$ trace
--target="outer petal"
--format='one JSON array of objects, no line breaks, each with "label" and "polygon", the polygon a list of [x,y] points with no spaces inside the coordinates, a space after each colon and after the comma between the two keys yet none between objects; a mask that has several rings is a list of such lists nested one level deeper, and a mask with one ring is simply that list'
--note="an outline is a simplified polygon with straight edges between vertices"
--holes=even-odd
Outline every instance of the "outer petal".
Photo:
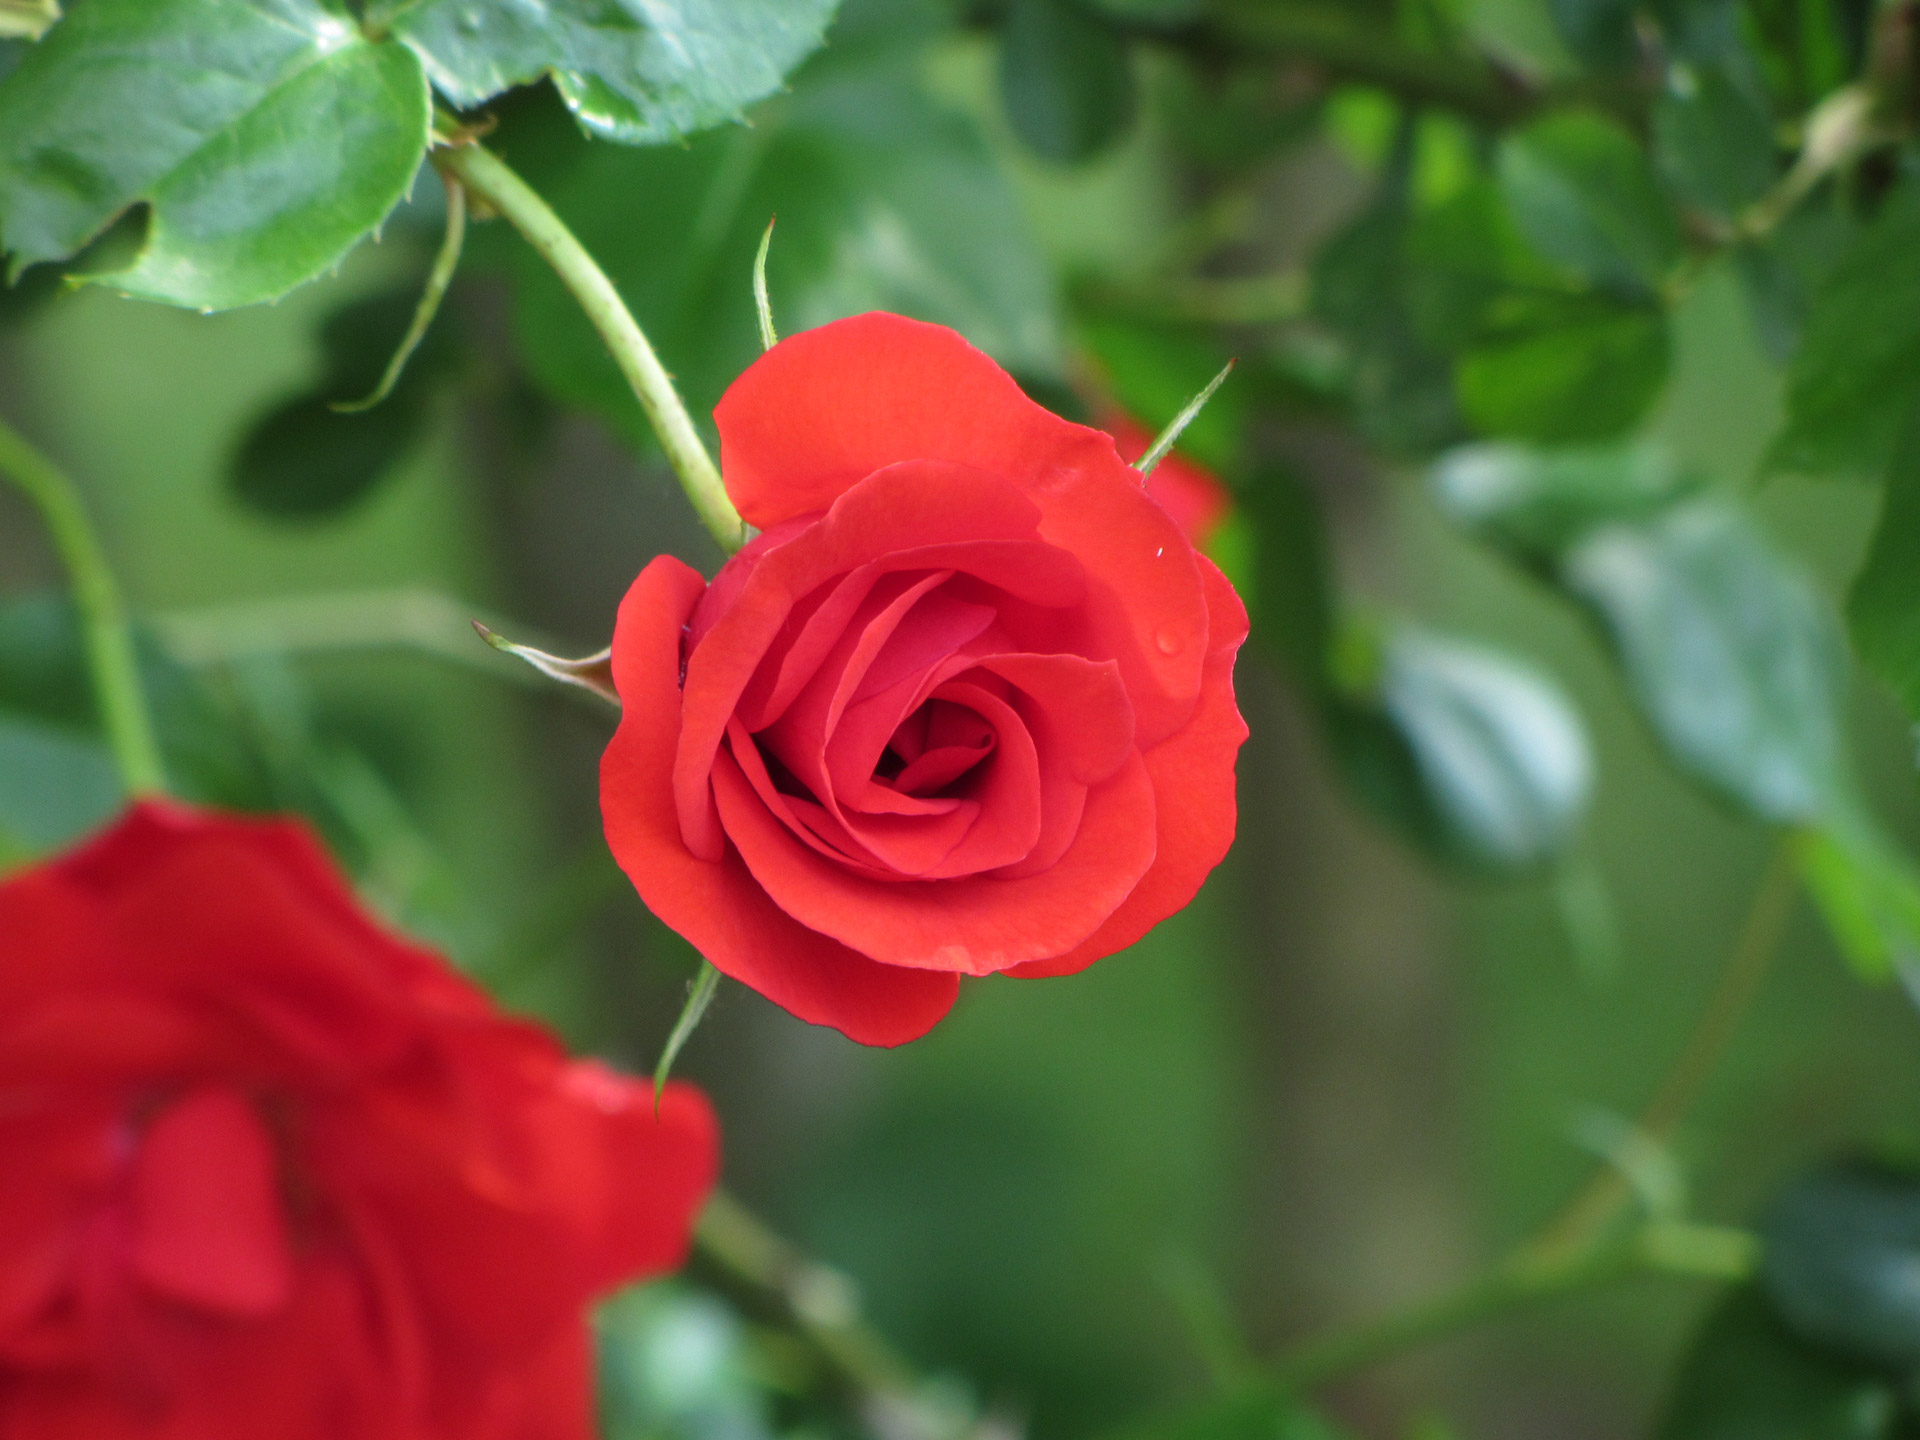
[{"label": "outer petal", "polygon": [[1015,967],[1006,973],[1027,979],[1072,974],[1134,943],[1162,920],[1185,906],[1229,849],[1236,829],[1235,755],[1249,733],[1235,702],[1232,679],[1235,656],[1249,629],[1245,609],[1232,587],[1211,563],[1201,559],[1213,629],[1200,704],[1188,726],[1144,755],[1156,794],[1158,843],[1156,863],[1126,900],[1090,938],[1064,955]]},{"label": "outer petal", "polygon": [[837,1029],[863,1044],[896,1045],[923,1035],[950,1009],[958,989],[958,976],[883,966],[800,924],[776,907],[731,849],[718,861],[699,860],[685,846],[672,796],[672,774],[680,727],[679,646],[682,630],[705,586],[697,571],[664,556],[644,570],[621,605],[614,650],[615,681],[623,700],[622,722],[602,762],[602,807],[609,846],[651,909],[723,971],[802,1018]]},{"label": "outer petal", "polygon": [[714,412],[721,439],[721,465],[730,497],[748,522],[764,530],[790,518],[826,509],[841,493],[883,466],[910,460],[947,460],[1021,481],[1103,449],[1112,454],[1109,437],[1059,418],[1030,400],[997,364],[951,329],[874,311],[790,336],[756,361],[729,388]]}]

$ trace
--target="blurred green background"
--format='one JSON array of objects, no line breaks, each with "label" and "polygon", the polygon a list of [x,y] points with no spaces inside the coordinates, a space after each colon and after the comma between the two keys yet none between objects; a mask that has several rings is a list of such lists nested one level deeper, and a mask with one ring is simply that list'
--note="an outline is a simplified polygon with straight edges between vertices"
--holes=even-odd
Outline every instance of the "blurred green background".
[{"label": "blurred green background", "polygon": [[[1680,1047],[1735,938],[1775,841],[1675,775],[1637,717],[1597,634],[1559,597],[1450,527],[1427,496],[1418,445],[1376,444],[1311,382],[1331,329],[1324,315],[1164,319],[1135,297],[1196,244],[1224,277],[1288,274],[1367,206],[1391,160],[1393,106],[1382,91],[1280,65],[1183,58],[1142,42],[1123,56],[1130,97],[1102,99],[1105,70],[1034,93],[1004,78],[1011,27],[1051,20],[878,0],[852,7],[791,87],[738,127],[655,151],[589,144],[537,93],[502,106],[501,150],[532,175],[622,284],[701,415],[756,349],[748,284],[754,243],[777,211],[770,290],[783,330],[881,304],[958,325],[1053,404],[1092,407],[1103,393],[1204,379],[1224,352],[1271,358],[1292,399],[1256,378],[1219,403],[1298,479],[1326,515],[1342,611],[1397,616],[1525,656],[1571,695],[1591,734],[1593,810],[1561,859],[1503,876],[1435,864],[1356,804],[1272,647],[1249,647],[1237,680],[1253,736],[1241,759],[1241,840],[1196,903],[1133,949],[1069,980],[973,982],[933,1035],[896,1053],[864,1050],[728,984],[679,1066],[715,1094],[726,1123],[728,1184],[784,1234],[854,1278],[871,1319],[918,1364],[1036,1436],[1081,1436],[1206,1393],[1209,1351],[1265,1353],[1326,1327],[1379,1314],[1473,1274],[1549,1215],[1595,1163],[1592,1136],[1636,1112]],[[209,798],[312,813],[378,905],[586,1049],[650,1069],[696,958],[645,914],[602,851],[595,766],[611,716],[492,655],[464,629],[469,616],[568,654],[604,646],[623,587],[662,548],[710,570],[717,563],[592,338],[500,224],[480,225],[454,296],[393,415],[260,426],[291,398],[351,395],[385,359],[438,237],[438,188],[427,173],[378,243],[280,304],[207,317],[31,284],[0,302],[0,411],[78,475],[148,635],[173,727],[176,766]],[[1807,1161],[1856,1142],[1919,1142],[1920,1023],[1899,986],[1860,984],[1802,901],[1765,990],[1675,1147],[1698,1216],[1742,1222]],[[1597,1439],[1645,1434],[1705,1288],[1648,1279],[1557,1302],[1426,1348],[1336,1388],[1330,1410],[1369,1436]],[[26,509],[0,491],[0,682],[28,698],[0,731],[0,825],[22,851],[58,843],[108,812],[113,786],[56,693],[59,574]],[[624,1307],[633,1432],[737,1438],[848,1423],[778,1398],[780,1354],[694,1273]],[[1635,433],[1661,441],[1712,485],[1745,492],[1782,415],[1783,375],[1724,256],[1674,305],[1671,371]],[[1876,508],[1867,488],[1785,476],[1751,490],[1767,531],[1837,598],[1860,560]],[[1855,676],[1848,699],[1865,793],[1894,830],[1919,834],[1908,728],[1873,681]],[[1482,0],[1467,17],[1492,46],[1570,64],[1546,6]],[[1457,164],[1443,125],[1420,143],[1437,194]],[[1230,532],[1218,552],[1243,578],[1253,572]],[[1415,394],[1385,412],[1415,425]]]}]

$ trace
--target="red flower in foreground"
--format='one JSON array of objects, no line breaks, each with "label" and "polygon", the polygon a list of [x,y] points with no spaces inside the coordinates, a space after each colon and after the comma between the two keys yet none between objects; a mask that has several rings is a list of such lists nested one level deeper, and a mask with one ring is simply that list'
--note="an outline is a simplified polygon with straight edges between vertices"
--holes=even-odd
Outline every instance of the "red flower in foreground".
[{"label": "red flower in foreground", "polygon": [[1106,434],[1061,420],[1028,400],[1007,374],[949,329],[872,313],[794,336],[772,349],[735,383],[716,410],[726,488],[745,520],[764,531],[708,584],[682,562],[662,556],[639,576],[619,611],[612,661],[624,717],[602,764],[602,803],[610,847],[651,908],[723,970],[800,1016],[868,1043],[896,1044],[923,1034],[950,1008],[963,974],[1069,974],[1129,944],[1186,903],[1227,850],[1235,828],[1234,758],[1246,732],[1234,702],[1231,671],[1247,618],[1230,586],[1145,492]]},{"label": "red flower in foreground", "polygon": [[[1145,482],[1147,493],[1165,509],[1195,546],[1204,549],[1229,516],[1232,506],[1231,492],[1212,472],[1172,450],[1161,459]],[[1155,437],[1123,415],[1110,416],[1103,427],[1113,436],[1120,456],[1131,464],[1149,449]]]},{"label": "red flower in foreground", "polygon": [[145,804],[80,850],[0,885],[0,1437],[18,1440],[584,1440],[592,1433],[585,1303],[621,1282],[676,1265],[716,1167],[715,1125],[699,1093],[675,1086],[655,1120],[652,1090],[590,1063],[569,1063],[544,1031],[506,1018],[441,960],[374,927],[302,829]]}]

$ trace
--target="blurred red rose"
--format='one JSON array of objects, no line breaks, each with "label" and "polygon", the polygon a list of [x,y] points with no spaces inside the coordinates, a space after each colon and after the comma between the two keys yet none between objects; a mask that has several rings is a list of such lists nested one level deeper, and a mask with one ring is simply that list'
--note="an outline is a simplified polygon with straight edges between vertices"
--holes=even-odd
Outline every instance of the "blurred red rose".
[{"label": "blurred red rose", "polygon": [[716,410],[726,488],[745,520],[764,531],[712,581],[665,556],[641,573],[619,611],[612,660],[624,716],[602,765],[602,806],[612,850],[651,908],[723,970],[800,1016],[867,1043],[896,1044],[925,1033],[952,1005],[961,975],[1072,973],[1129,944],[1186,903],[1227,850],[1235,828],[1234,759],[1246,732],[1235,705],[1231,671],[1247,618],[1231,587],[1146,493],[1107,435],[1054,417],[952,330],[872,313],[794,336],[775,347],[735,382]]},{"label": "blurred red rose", "polygon": [[[1166,510],[1194,546],[1205,550],[1232,510],[1231,492],[1212,472],[1172,450],[1164,456],[1144,482],[1147,493]],[[1147,451],[1156,437],[1122,414],[1108,416],[1103,427],[1113,436],[1121,458],[1131,464]]]},{"label": "blurred red rose", "polygon": [[656,1121],[651,1089],[591,1063],[570,1063],[543,1030],[508,1019],[442,960],[375,927],[303,829],[147,804],[79,851],[0,883],[0,1437],[31,1440],[584,1440],[592,1434],[589,1347],[582,1307],[612,1286],[677,1264],[716,1169],[716,1126],[697,1091],[672,1087]]}]

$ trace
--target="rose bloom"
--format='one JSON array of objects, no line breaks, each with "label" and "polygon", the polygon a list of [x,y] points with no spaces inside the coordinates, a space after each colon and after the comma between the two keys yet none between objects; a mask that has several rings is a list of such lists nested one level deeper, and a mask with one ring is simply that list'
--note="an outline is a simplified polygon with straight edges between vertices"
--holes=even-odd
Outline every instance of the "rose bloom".
[{"label": "rose bloom", "polygon": [[1131,943],[1188,902],[1229,847],[1235,828],[1234,761],[1247,731],[1235,706],[1231,668],[1248,626],[1239,598],[1118,456],[1111,436],[1054,417],[951,329],[871,313],[790,337],[737,379],[716,410],[725,486],[743,518],[762,532],[708,583],[677,559],[660,557],[639,576],[619,610],[611,664],[624,715],[602,764],[602,809],[612,850],[651,908],[718,967],[800,1016],[871,1044],[897,1044],[923,1034],[951,1007],[962,975],[1068,975]]},{"label": "rose bloom", "polygon": [[375,927],[303,829],[144,803],[91,844],[0,883],[0,1436],[14,1440],[583,1440],[593,1433],[586,1303],[618,1284],[677,1264],[716,1169],[715,1123],[697,1091],[671,1087],[655,1119],[652,1089],[591,1063],[570,1063],[543,1030],[507,1018],[442,960]]}]

